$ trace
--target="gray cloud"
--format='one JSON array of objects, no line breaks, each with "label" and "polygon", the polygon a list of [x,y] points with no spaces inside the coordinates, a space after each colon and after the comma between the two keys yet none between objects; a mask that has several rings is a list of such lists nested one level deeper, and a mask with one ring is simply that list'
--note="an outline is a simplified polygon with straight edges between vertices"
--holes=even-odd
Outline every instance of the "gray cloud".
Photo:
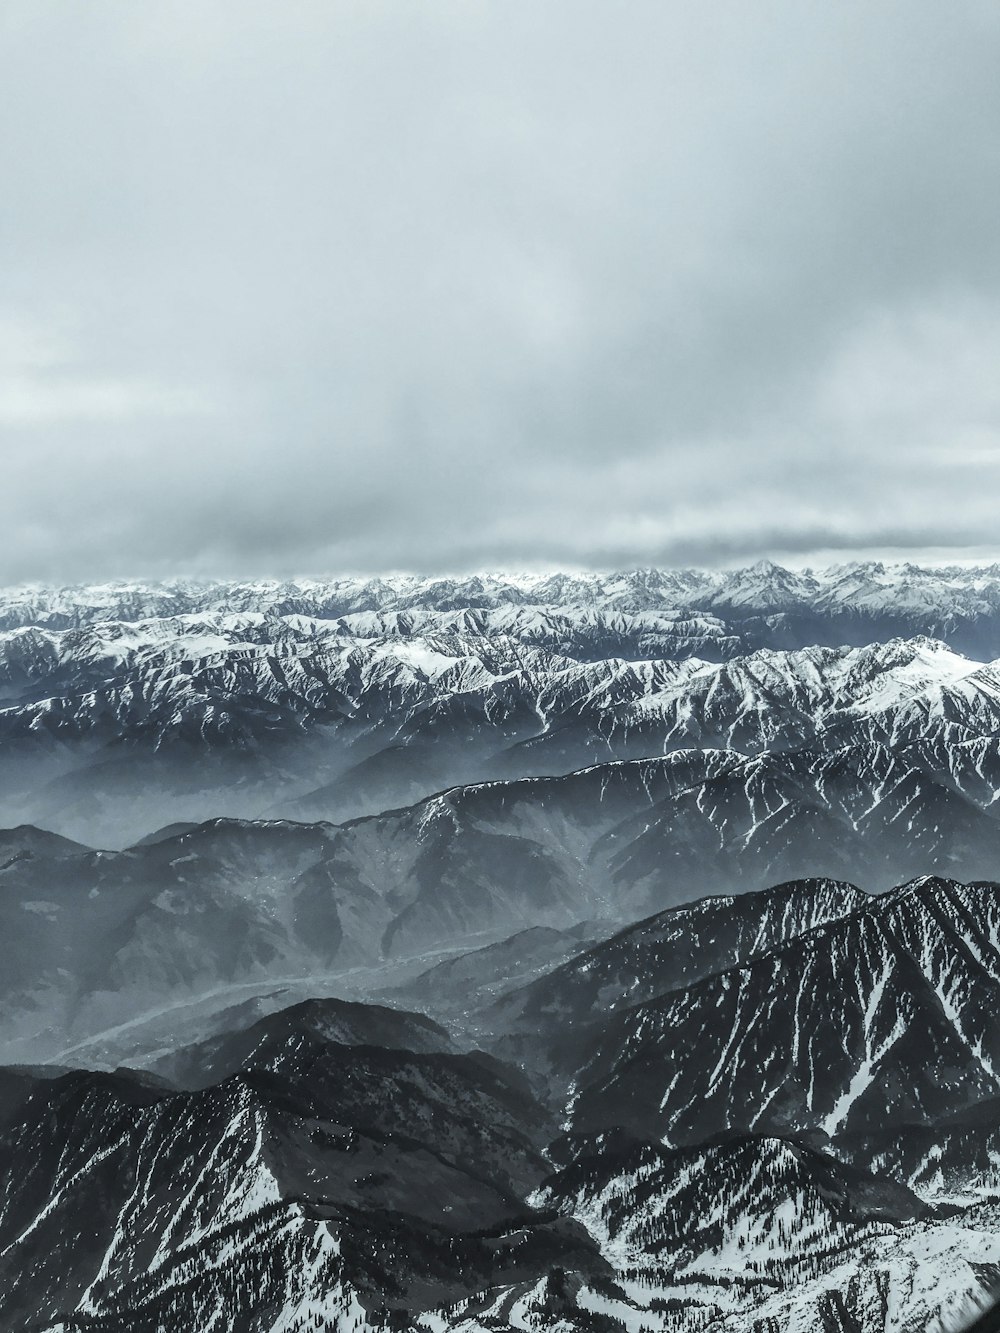
[{"label": "gray cloud", "polygon": [[279,573],[544,563],[687,563],[851,549],[992,550],[1000,453],[1000,83],[1000,17],[986,0],[947,9],[928,0],[818,4],[685,0],[384,3],[380,0],[75,5],[68,0],[10,0],[0,13],[0,431],[7,518],[0,532],[0,581],[192,572]]}]

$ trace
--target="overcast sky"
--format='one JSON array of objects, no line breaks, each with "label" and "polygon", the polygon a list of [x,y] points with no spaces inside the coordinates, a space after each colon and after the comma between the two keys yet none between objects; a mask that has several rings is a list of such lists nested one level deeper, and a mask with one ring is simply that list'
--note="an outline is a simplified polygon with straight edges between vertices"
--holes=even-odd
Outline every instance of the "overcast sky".
[{"label": "overcast sky", "polygon": [[752,0],[302,0],[88,0],[6,0],[0,8],[0,496],[0,582],[202,572],[243,575],[547,565],[610,566],[846,558],[871,549],[910,558],[1000,554],[1000,8],[991,0]]}]

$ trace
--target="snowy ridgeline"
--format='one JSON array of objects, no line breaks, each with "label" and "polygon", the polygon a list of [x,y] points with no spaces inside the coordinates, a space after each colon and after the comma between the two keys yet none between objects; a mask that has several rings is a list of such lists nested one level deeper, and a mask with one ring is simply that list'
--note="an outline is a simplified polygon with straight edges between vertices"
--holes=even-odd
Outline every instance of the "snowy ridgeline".
[{"label": "snowy ridgeline", "polygon": [[556,644],[517,637],[510,626],[420,633],[409,615],[406,628],[366,625],[382,637],[365,637],[335,621],[222,613],[63,630],[29,628],[0,632],[0,825],[35,824],[91,844],[122,845],[169,823],[225,816],[340,821],[404,805],[454,785],[568,773],[598,764],[693,751],[727,751],[734,757],[799,753],[815,761],[856,746],[870,767],[878,750],[933,778],[966,767],[969,746],[983,751],[973,760],[987,805],[996,793],[987,770],[1000,726],[1000,669],[922,636],[854,647],[761,648],[720,661],[680,652],[676,640],[637,643],[633,617],[611,645],[604,628],[586,644],[550,625]]},{"label": "snowy ridgeline", "polygon": [[921,637],[856,648],[762,649],[721,664],[690,658],[580,660],[502,636],[485,638],[468,634],[359,638],[293,618],[267,623],[220,616],[210,637],[204,623],[179,620],[73,631],[24,630],[0,634],[0,680],[6,697],[0,710],[0,732],[9,739],[47,736],[72,742],[113,727],[123,739],[151,732],[159,743],[195,730],[206,744],[264,737],[266,722],[278,734],[325,726],[351,738],[360,729],[416,741],[422,719],[449,712],[474,734],[492,735],[498,749],[513,736],[552,750],[568,728],[588,728],[587,740],[603,742],[605,759],[636,740],[658,753],[708,742],[748,752],[791,745],[851,728],[914,740],[949,722],[967,734],[984,734],[990,711],[1000,708],[1000,666],[967,658],[939,642]]},{"label": "snowy ridgeline", "polygon": [[765,559],[752,567],[726,571],[642,569],[607,573],[535,573],[489,572],[468,576],[428,578],[392,574],[384,577],[233,582],[181,580],[112,583],[59,588],[32,584],[0,591],[0,623],[8,627],[33,624],[78,625],[104,620],[133,620],[190,613],[221,612],[299,613],[328,619],[351,614],[516,607],[601,609],[607,611],[734,611],[843,610],[874,614],[909,613],[945,617],[997,614],[1000,609],[1000,567],[925,567],[854,562],[819,570],[787,570]]}]

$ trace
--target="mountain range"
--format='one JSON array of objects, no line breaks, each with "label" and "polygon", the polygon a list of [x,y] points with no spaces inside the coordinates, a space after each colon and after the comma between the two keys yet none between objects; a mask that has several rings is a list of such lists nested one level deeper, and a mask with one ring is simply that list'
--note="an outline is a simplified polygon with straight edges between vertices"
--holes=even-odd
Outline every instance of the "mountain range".
[{"label": "mountain range", "polygon": [[4,1333],[299,1333],[372,1330],[703,1333],[960,1331],[1000,1290],[1000,636],[1000,569],[859,565],[795,572],[764,562],[752,569],[245,583],[174,583],[0,590],[0,1330]]},{"label": "mountain range", "polygon": [[[731,749],[744,755],[811,747],[830,752],[848,744],[946,746],[995,734],[1000,706],[1000,675],[991,663],[1000,652],[1000,575],[995,571],[887,571],[860,565],[819,579],[768,567],[721,576],[640,573],[606,578],[356,583],[14,591],[0,595],[0,813],[4,824],[35,823],[91,845],[124,847],[160,824],[218,816],[345,821],[471,782],[568,773],[610,759],[647,758],[690,747]],[[813,608],[797,629],[785,622],[792,606]]]}]

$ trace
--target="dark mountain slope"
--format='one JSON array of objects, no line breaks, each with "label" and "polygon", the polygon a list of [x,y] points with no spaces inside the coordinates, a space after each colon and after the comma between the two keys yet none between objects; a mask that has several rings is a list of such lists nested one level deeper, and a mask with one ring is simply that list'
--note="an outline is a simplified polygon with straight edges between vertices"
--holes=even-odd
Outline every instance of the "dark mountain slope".
[{"label": "dark mountain slope", "polygon": [[817,926],[861,911],[870,901],[869,895],[847,883],[828,880],[801,880],[745,895],[706,898],[692,904],[671,909],[636,923],[496,1001],[479,1018],[492,1030],[525,1038],[545,1037],[569,1025],[579,1028],[623,1006],[632,1006],[685,987],[778,948]]},{"label": "dark mountain slope", "polygon": [[[709,893],[740,893],[811,874],[880,890],[923,870],[968,880],[990,877],[1000,862],[1000,820],[990,795],[1000,744],[995,740],[953,752],[945,769],[936,749],[915,756],[862,746],[828,755],[799,752],[745,758],[730,751],[683,751],[655,760],[603,764],[565,777],[476,784],[449,791],[409,807],[336,826],[272,821],[211,821],[110,855],[39,844],[32,856],[14,855],[0,870],[0,926],[12,947],[0,990],[8,1061],[62,1057],[93,1036],[158,1011],[217,995],[221,1006],[273,987],[314,981],[313,993],[366,993],[406,978],[383,973],[390,961],[420,972],[445,955],[493,944],[526,929],[568,930],[589,919],[618,925]],[[59,1044],[44,1033],[57,1027],[67,1034]]]},{"label": "dark mountain slope", "polygon": [[829,1135],[899,1122],[925,1123],[1000,1093],[1000,1033],[992,1019],[1000,1002],[1000,889],[994,884],[965,885],[930,879],[912,884],[735,967],[615,1015],[594,1038],[591,1056],[575,1075],[580,1092],[573,1106],[573,1125],[589,1129],[619,1123],[675,1143],[690,1143],[714,1132],[741,1129],[769,1132],[820,1130]]},{"label": "dark mountain slope", "polygon": [[232,1333],[313,1326],[313,1315],[381,1328],[390,1308],[414,1312],[468,1296],[490,1283],[532,1280],[553,1263],[597,1274],[606,1266],[575,1222],[529,1213],[522,1196],[547,1170],[538,1150],[551,1131],[542,1112],[503,1074],[462,1056],[341,1045],[328,1041],[297,1016],[232,1077],[200,1092],[168,1094],[129,1075],[71,1074],[36,1089],[0,1143],[8,1186],[0,1219],[0,1281],[7,1292],[4,1329],[143,1330],[210,1328],[222,1309]]},{"label": "dark mountain slope", "polygon": [[213,1039],[182,1048],[156,1061],[155,1072],[179,1087],[196,1089],[213,1085],[248,1065],[258,1068],[272,1068],[284,1052],[317,1040],[342,1046],[369,1046],[423,1054],[455,1051],[447,1031],[422,1014],[329,998],[304,1002],[266,1016],[247,1027],[229,1031]]},{"label": "dark mountain slope", "polygon": [[[877,898],[828,880],[783,885],[767,893],[700,902],[641,922],[577,956],[491,1010],[549,1026],[549,1058],[576,1084],[567,1104],[539,1107],[524,1079],[485,1056],[455,1053],[442,1029],[420,1016],[330,1000],[298,1005],[157,1063],[183,1092],[134,1074],[11,1075],[0,1162],[9,1182],[0,1224],[0,1282],[31,1270],[34,1305],[15,1307],[14,1329],[69,1332],[206,1328],[222,1309],[236,1333],[332,1326],[383,1329],[387,1321],[436,1333],[535,1328],[610,1333],[623,1326],[692,1333],[719,1319],[740,1333],[844,1326],[870,1333],[923,1326],[943,1311],[972,1313],[1000,1272],[1000,1205],[994,1203],[1000,1086],[994,1021],[1000,983],[1000,888],[925,879]],[[575,1132],[552,1140],[563,1115]]]}]

